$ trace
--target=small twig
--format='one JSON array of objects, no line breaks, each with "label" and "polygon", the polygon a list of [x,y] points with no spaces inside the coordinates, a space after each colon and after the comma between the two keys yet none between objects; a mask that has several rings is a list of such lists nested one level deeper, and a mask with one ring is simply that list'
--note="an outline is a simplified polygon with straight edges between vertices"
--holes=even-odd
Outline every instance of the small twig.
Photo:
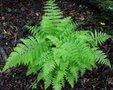
[{"label": "small twig", "polygon": [[7,62],[7,54],[6,54],[4,49],[1,47],[0,48],[0,54],[1,54],[4,61],[5,62]]}]

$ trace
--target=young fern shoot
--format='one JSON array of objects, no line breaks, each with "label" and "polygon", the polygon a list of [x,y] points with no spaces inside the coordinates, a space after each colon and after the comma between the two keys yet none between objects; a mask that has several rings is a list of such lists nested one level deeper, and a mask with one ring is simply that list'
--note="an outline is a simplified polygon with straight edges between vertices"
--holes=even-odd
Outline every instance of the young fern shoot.
[{"label": "young fern shoot", "polygon": [[28,67],[27,75],[33,74],[31,73],[37,74],[37,81],[43,80],[44,81],[45,89],[47,89],[52,83],[54,90],[61,90],[65,82],[64,83],[65,79],[71,85],[72,89],[77,81],[79,76],[79,72],[80,72],[82,76],[85,72],[85,70],[92,70],[92,68],[96,66],[96,63],[102,64],[106,65],[110,67],[110,63],[106,56],[102,51],[98,49],[97,45],[100,44],[100,45],[110,37],[110,36],[104,33],[100,32],[99,33],[95,31],[95,34],[90,31],[75,31],[76,25],[71,19],[70,17],[64,18],[60,10],[57,5],[56,6],[55,0],[47,0],[44,9],[45,14],[43,16],[39,26],[26,26],[32,34],[33,35],[29,36],[25,39],[21,39],[21,43],[17,44],[17,45],[14,50],[10,55],[8,59],[8,61],[5,65],[3,71],[4,71],[12,67],[15,67],[21,65],[27,65]]}]

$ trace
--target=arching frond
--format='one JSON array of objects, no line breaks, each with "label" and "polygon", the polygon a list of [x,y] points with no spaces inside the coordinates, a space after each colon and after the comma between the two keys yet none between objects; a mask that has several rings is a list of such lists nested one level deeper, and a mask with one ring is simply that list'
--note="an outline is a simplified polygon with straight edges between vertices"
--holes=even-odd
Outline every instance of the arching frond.
[{"label": "arching frond", "polygon": [[11,54],[8,59],[8,61],[5,66],[4,69],[5,70],[11,67],[19,65],[18,66],[21,64],[29,64],[27,65],[32,64],[35,62],[36,62],[36,60],[40,58],[40,54],[44,52],[49,48],[47,47],[46,46],[44,43],[44,47],[42,42],[37,42],[39,41],[35,38],[31,36],[25,39],[21,39],[22,43],[18,44],[14,50]]},{"label": "arching frond", "polygon": [[93,40],[93,41],[92,45],[95,46],[93,45],[97,46],[99,44],[100,45],[109,38],[110,38],[110,35],[104,34],[106,33],[98,32],[98,34],[95,30],[95,33],[90,32],[91,36],[91,37]]},{"label": "arching frond", "polygon": [[40,32],[40,27],[36,25],[35,26],[25,25],[24,27],[28,30],[34,35],[35,35]]}]

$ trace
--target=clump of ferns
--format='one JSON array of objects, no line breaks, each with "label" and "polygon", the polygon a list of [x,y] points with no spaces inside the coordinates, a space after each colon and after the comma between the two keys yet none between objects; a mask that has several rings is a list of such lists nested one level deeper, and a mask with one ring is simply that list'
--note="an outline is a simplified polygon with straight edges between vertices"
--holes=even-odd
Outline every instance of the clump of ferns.
[{"label": "clump of ferns", "polygon": [[75,31],[76,25],[71,19],[70,17],[64,18],[63,17],[61,12],[57,6],[54,0],[48,0],[46,4],[44,9],[45,13],[42,18],[42,21],[40,22],[40,26],[26,26],[32,34],[32,36],[29,36],[25,39],[21,39],[22,43],[18,44],[17,45],[14,50],[9,57],[7,62],[4,67],[4,71],[12,67],[18,66],[22,64],[24,65],[28,65],[28,68],[27,75],[33,74],[31,73],[37,74],[37,81],[44,80],[45,89],[46,89],[51,85],[53,85],[54,90],[61,90],[65,83],[65,81],[68,81],[72,88],[77,81],[79,76],[79,72],[82,76],[85,72],[85,70],[92,70],[92,68],[96,66],[96,63],[103,64],[104,64],[110,67],[110,63],[108,59],[105,57],[107,57],[102,51],[98,49],[97,45],[100,44],[100,45],[111,36],[101,32],[97,32],[93,33],[90,31]]}]

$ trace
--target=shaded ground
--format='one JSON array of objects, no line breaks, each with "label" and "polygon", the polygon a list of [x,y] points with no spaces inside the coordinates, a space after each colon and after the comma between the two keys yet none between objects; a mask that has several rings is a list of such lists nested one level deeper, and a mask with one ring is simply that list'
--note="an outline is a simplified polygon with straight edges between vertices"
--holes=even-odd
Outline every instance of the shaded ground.
[{"label": "shaded ground", "polygon": [[[0,2],[0,7],[1,11],[0,16],[1,21],[0,24],[0,69],[2,69],[5,62],[8,56],[11,52],[15,46],[19,41],[19,39],[25,37],[30,34],[30,33],[23,28],[24,25],[29,24],[35,25],[37,23],[41,20],[41,16],[43,15],[43,7],[44,3],[43,0],[36,0],[36,2],[34,2],[31,0],[2,0],[4,1]],[[98,11],[93,9],[94,8],[90,9],[88,8],[83,5],[82,6],[77,3],[76,4],[74,0],[57,0],[57,2],[61,9],[65,17],[66,16],[72,16],[73,20],[78,22],[81,24],[77,27],[78,29],[82,28],[87,29],[92,28],[95,30],[102,30],[108,33],[112,34],[113,27],[113,23],[108,19],[103,19],[104,15],[102,16],[101,17],[99,16],[103,14]],[[99,66],[92,70],[94,71],[87,71],[84,77],[80,78],[78,82],[72,90],[94,90],[92,89],[100,90],[104,89],[105,90],[112,90],[113,88],[113,69],[110,69],[106,67],[98,65]],[[11,69],[4,73],[1,73],[0,76],[0,90],[31,90],[31,85],[34,80],[35,80],[36,77],[37,76],[33,75],[26,77],[26,71],[27,67],[26,66],[22,66],[20,67]],[[108,57],[113,65],[113,43],[112,39],[108,39],[101,47],[101,48],[108,56]],[[35,90],[44,90],[43,87],[43,81],[38,84],[38,89]],[[69,85],[67,84],[66,83],[63,90],[71,90]],[[48,90],[52,90],[50,87]]]}]

